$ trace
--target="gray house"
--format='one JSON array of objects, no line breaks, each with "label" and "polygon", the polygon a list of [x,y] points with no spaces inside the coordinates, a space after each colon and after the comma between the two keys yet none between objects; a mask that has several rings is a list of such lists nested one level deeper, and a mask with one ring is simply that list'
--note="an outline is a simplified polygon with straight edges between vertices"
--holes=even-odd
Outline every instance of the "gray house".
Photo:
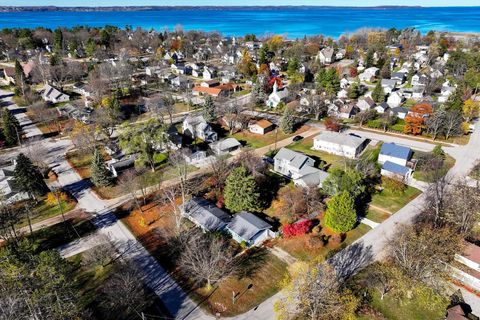
[{"label": "gray house", "polygon": [[185,119],[182,124],[183,132],[185,135],[189,136],[194,139],[197,138],[207,142],[214,142],[218,140],[218,136],[217,134],[206,121],[202,115],[197,115],[189,114]]},{"label": "gray house", "polygon": [[182,205],[182,215],[189,220],[199,227],[205,232],[211,232],[220,231],[224,229],[231,220],[231,216],[211,203],[205,199],[196,197],[197,198],[193,198]]},{"label": "gray house", "polygon": [[231,222],[227,225],[226,230],[231,234],[233,239],[239,243],[245,243],[248,247],[260,245],[263,242],[268,239],[275,237],[275,234],[271,230],[272,226],[263,220],[249,212],[243,211],[234,216]]},{"label": "gray house", "polygon": [[305,175],[306,171],[310,172],[309,168],[315,166],[315,160],[301,153],[285,148],[281,148],[274,158],[274,171],[293,179],[297,179]]},{"label": "gray house", "polygon": [[236,150],[241,146],[241,144],[237,139],[233,138],[229,138],[215,142],[213,142],[210,146],[211,150],[217,155],[222,155],[227,154]]}]

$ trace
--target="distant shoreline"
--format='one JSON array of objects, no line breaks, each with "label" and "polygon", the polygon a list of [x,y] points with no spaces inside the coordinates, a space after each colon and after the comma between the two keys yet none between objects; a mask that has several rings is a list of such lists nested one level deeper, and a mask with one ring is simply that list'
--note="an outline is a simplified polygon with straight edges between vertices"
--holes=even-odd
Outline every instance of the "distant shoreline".
[{"label": "distant shoreline", "polygon": [[[60,11],[77,12],[116,11],[120,12],[137,11],[149,11],[172,10],[250,10],[254,11],[259,10],[289,10],[296,9],[303,10],[312,8],[317,9],[337,9],[362,10],[367,9],[371,10],[394,9],[421,8],[429,8],[429,7],[417,6],[334,6],[290,5],[292,6],[90,6],[64,6],[0,6],[0,12],[51,12]],[[441,7],[431,7],[432,8],[443,8]]]}]

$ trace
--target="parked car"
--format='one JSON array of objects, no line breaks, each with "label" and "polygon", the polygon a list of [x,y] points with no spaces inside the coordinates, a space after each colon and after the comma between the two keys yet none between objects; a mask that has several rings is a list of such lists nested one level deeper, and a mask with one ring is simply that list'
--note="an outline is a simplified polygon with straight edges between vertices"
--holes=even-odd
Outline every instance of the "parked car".
[{"label": "parked car", "polygon": [[274,162],[273,158],[265,156],[262,158],[263,161],[269,164],[272,164],[273,166]]},{"label": "parked car", "polygon": [[299,135],[298,135],[294,137],[293,140],[295,142],[297,142],[303,139],[303,136]]}]

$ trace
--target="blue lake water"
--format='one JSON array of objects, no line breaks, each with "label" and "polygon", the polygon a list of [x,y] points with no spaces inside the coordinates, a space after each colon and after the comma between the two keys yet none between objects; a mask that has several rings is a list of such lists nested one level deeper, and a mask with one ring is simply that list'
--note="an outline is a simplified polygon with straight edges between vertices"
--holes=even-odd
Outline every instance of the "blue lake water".
[{"label": "blue lake water", "polygon": [[166,28],[172,29],[179,24],[186,30],[193,30],[218,31],[225,35],[243,35],[247,33],[254,33],[261,36],[267,33],[286,34],[290,39],[309,35],[322,34],[334,37],[365,27],[399,28],[414,27],[423,32],[434,30],[466,32],[480,32],[480,7],[407,8],[354,8],[288,7],[290,8],[253,10],[244,9],[214,10],[199,9],[193,10],[181,9],[157,10],[153,11],[107,12],[30,12],[0,13],[0,28],[36,27],[41,26],[49,28],[79,26],[77,25],[103,26],[107,24],[122,27],[128,25],[150,29],[162,30]]}]

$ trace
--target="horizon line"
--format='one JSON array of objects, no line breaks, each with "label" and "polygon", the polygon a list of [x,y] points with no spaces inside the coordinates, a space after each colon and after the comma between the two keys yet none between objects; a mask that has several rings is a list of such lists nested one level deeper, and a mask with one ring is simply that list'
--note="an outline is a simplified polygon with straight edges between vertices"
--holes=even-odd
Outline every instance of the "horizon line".
[{"label": "horizon line", "polygon": [[306,4],[302,5],[297,5],[116,5],[112,6],[106,5],[82,5],[74,6],[70,5],[66,6],[58,5],[0,5],[0,8],[243,8],[247,7],[256,8],[263,8],[304,7],[331,8],[435,8],[476,7],[480,7],[480,5],[457,5],[447,6],[443,5],[435,6],[409,5],[374,5],[370,6],[366,5],[310,5]]}]

